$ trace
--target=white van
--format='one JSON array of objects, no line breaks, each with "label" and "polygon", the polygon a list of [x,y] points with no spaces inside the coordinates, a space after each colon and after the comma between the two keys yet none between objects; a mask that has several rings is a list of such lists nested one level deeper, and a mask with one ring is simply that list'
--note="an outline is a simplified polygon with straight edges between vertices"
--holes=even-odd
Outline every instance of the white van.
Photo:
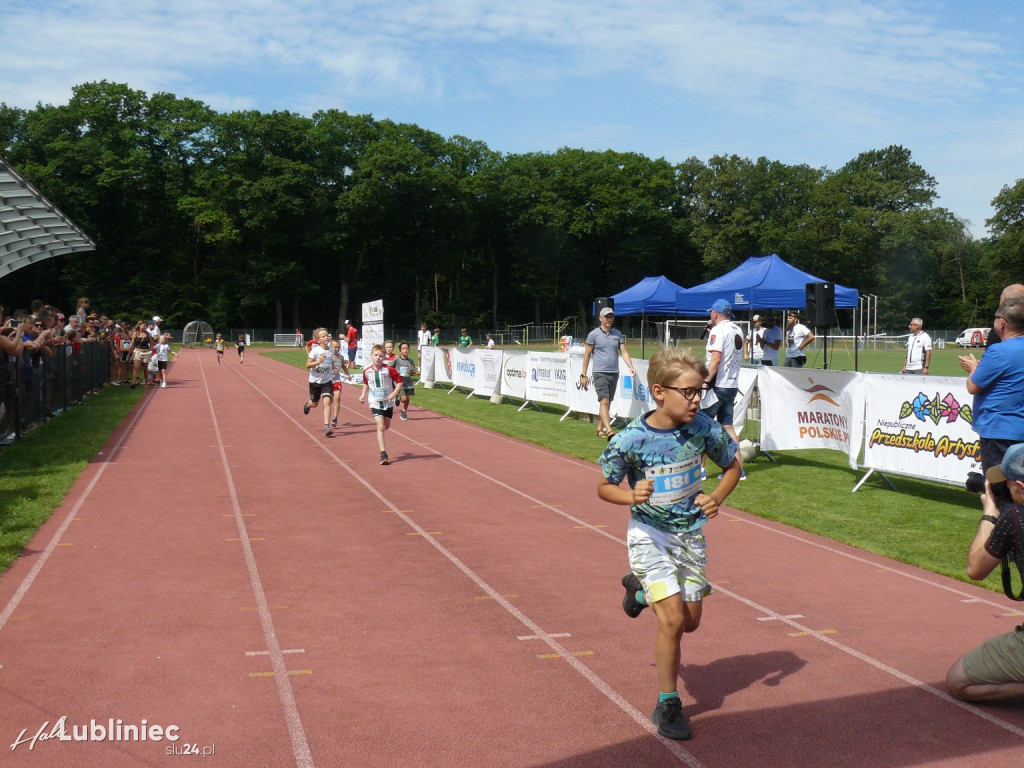
[{"label": "white van", "polygon": [[956,347],[980,347],[984,346],[990,328],[967,328],[959,334],[955,341]]}]

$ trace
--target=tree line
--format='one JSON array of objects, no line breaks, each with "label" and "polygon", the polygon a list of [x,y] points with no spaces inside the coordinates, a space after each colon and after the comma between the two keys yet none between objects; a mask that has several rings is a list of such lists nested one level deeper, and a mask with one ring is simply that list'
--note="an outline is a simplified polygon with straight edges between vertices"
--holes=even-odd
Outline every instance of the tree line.
[{"label": "tree line", "polygon": [[1006,186],[996,195],[991,237],[977,241],[951,211],[936,205],[936,181],[900,145],[865,151],[837,170],[726,155],[674,164],[635,153],[564,148],[548,153],[502,154],[473,139],[330,109],[306,116],[288,112],[216,111],[199,101],[103,81],[76,86],[68,103],[25,110],[0,104],[0,153],[97,243],[96,253],[49,259],[6,276],[0,288],[5,306],[27,306],[31,298],[88,295],[105,311],[140,317],[158,308],[172,325],[203,318],[218,327],[339,326],[366,301],[383,298],[389,325],[498,328],[504,324],[589,316],[593,299],[625,289],[645,276],[663,274],[686,288],[719,276],[753,255],[777,253],[800,269],[880,297],[880,325],[901,328],[911,315],[921,315],[931,329],[987,322],[1002,285],[1020,281],[1024,234],[1024,182]]}]

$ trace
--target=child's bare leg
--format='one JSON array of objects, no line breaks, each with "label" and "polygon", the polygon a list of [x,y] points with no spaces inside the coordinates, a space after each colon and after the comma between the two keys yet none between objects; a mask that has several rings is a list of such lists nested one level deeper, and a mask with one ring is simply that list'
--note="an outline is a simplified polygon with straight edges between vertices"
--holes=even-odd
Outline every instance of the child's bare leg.
[{"label": "child's bare leg", "polygon": [[678,690],[678,674],[681,654],[680,645],[683,633],[695,631],[699,626],[702,607],[702,602],[684,602],[678,593],[653,604],[653,608],[658,618],[658,628],[655,647],[655,662],[660,688],[663,693],[672,693]]},{"label": "child's bare leg", "polygon": [[377,439],[379,450],[383,452],[386,451],[385,437],[385,433],[389,425],[389,421],[382,416],[375,417],[377,429]]}]

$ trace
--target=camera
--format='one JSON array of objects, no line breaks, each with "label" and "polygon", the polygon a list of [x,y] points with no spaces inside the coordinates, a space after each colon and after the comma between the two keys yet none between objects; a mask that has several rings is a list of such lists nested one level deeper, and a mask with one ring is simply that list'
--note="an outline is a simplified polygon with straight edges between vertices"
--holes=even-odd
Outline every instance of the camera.
[{"label": "camera", "polygon": [[979,494],[985,493],[985,476],[978,472],[969,472],[965,484],[966,490],[969,492]]}]

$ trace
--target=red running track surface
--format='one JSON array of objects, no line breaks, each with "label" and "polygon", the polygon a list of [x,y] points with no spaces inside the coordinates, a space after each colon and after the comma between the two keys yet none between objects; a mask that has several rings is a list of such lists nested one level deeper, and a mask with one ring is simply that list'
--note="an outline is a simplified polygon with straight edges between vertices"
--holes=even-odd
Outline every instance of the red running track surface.
[{"label": "red running track surface", "polygon": [[[620,609],[627,511],[596,498],[597,467],[416,408],[409,422],[395,420],[387,441],[393,464],[379,467],[374,427],[355,387],[344,387],[340,430],[330,439],[322,435],[322,411],[301,414],[307,391],[304,372],[252,353],[243,367],[228,356],[219,368],[210,350],[185,350],[171,367],[169,388],[150,391],[0,582],[0,766],[177,766],[196,748],[204,766],[528,766],[887,767],[1024,765],[1024,708],[959,704],[945,693],[944,672],[961,652],[1021,621],[1008,600],[991,593],[728,509],[708,525],[709,571],[717,593],[706,600],[701,629],[684,640],[680,689],[694,740],[674,743],[656,736],[648,719],[658,692],[653,666],[654,619],[650,611],[631,621]],[[130,740],[124,728],[146,720],[147,741]],[[173,727],[178,741],[153,741],[149,729]],[[91,722],[107,731],[114,722],[114,738],[89,740]],[[70,742],[56,738],[61,717]]]}]

